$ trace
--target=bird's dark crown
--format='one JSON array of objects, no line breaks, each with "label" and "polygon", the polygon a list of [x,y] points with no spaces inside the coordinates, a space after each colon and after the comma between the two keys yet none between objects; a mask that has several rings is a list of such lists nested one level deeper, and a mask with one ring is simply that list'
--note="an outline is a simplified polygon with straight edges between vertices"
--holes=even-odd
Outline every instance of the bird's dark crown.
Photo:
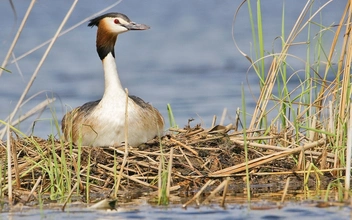
[{"label": "bird's dark crown", "polygon": [[109,13],[107,13],[92,19],[90,21],[88,25],[89,27],[98,26],[100,21],[104,18],[108,17],[115,18],[121,18],[128,22],[130,22],[130,19],[125,15],[121,13],[113,12]]}]

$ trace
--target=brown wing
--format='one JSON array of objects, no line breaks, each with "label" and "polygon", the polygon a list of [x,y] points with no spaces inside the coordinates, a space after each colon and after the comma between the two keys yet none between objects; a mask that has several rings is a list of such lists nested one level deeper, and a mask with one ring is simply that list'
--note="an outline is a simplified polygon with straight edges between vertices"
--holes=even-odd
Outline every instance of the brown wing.
[{"label": "brown wing", "polygon": [[78,132],[76,128],[85,117],[89,115],[98,104],[99,104],[100,100],[96,100],[96,101],[89,102],[79,107],[78,107],[67,113],[66,113],[62,119],[62,130],[65,140],[68,141],[72,140],[74,142],[78,137]]}]

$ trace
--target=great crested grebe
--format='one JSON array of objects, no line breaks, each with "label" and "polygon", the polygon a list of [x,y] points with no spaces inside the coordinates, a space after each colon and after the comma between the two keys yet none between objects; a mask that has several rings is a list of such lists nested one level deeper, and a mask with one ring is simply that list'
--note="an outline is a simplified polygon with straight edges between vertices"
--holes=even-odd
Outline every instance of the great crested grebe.
[{"label": "great crested grebe", "polygon": [[[108,13],[90,20],[89,27],[97,26],[96,50],[103,64],[105,83],[105,90],[102,99],[97,101],[89,102],[66,113],[62,120],[62,130],[66,141],[71,141],[75,144],[94,146],[118,146],[125,141],[125,123],[126,93],[120,82],[116,68],[114,48],[118,34],[126,32],[130,30],[144,30],[149,29],[148,25],[133,23],[126,15],[119,13]],[[157,109],[145,102],[141,98],[134,96],[129,96],[128,101],[128,144],[132,146],[136,146],[162,134],[164,127],[164,121],[162,116]]]}]

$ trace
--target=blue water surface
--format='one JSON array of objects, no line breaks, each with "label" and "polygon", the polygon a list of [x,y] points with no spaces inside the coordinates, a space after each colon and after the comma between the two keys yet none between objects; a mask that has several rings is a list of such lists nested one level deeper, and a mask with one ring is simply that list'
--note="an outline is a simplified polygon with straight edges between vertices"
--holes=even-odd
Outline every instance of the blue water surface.
[{"label": "blue water surface", "polygon": [[252,210],[246,205],[227,204],[225,208],[216,205],[196,207],[192,206],[185,209],[174,205],[165,207],[161,206],[139,205],[141,206],[126,206],[120,207],[115,210],[92,210],[85,208],[67,208],[63,213],[59,208],[55,209],[32,209],[34,208],[25,209],[20,212],[4,213],[0,214],[0,219],[20,219],[24,220],[41,219],[128,219],[168,219],[172,220],[183,219],[192,219],[211,220],[215,219],[224,220],[257,219],[300,219],[304,220],[315,219],[323,220],[332,219],[350,219],[351,209],[348,207],[339,207],[319,208],[312,205],[294,203],[290,203],[281,208],[275,208],[256,210]]},{"label": "blue water surface", "polygon": [[[125,13],[131,20],[151,26],[151,30],[131,32],[120,35],[116,47],[116,60],[119,73],[123,86],[128,88],[130,94],[139,96],[159,109],[167,120],[167,103],[171,105],[177,124],[181,127],[187,124],[188,119],[195,118],[194,124],[199,123],[206,127],[210,127],[214,114],[218,119],[218,124],[225,107],[227,111],[225,124],[234,122],[237,108],[242,108],[242,87],[243,87],[247,113],[252,113],[259,93],[259,80],[248,61],[235,46],[233,34],[240,49],[255,60],[255,54],[247,5],[243,5],[234,24],[233,19],[240,2],[231,0],[188,1],[164,0],[141,1],[129,0],[121,3],[109,10]],[[86,22],[62,36],[57,40],[40,70],[26,98],[34,97],[23,105],[14,120],[47,98],[57,97],[56,102],[39,116],[35,115],[19,125],[20,130],[42,137],[58,133],[53,118],[60,120],[67,110],[101,98],[104,90],[104,83],[101,63],[95,51],[96,28],[88,28]],[[13,57],[18,57],[53,37],[73,1],[36,1],[13,52]],[[13,73],[4,72],[0,77],[0,119],[3,120],[12,112],[46,49],[47,44],[14,63],[12,58],[6,68]],[[267,0],[262,2],[265,48],[268,53],[278,52],[281,44],[277,37],[282,34],[281,25],[283,8],[285,8],[285,17],[286,37],[306,3],[306,1],[289,1]],[[12,11],[9,1],[1,1],[0,6],[0,62],[4,59],[31,1],[13,1],[17,16]],[[79,1],[64,28],[65,30],[114,3],[116,1],[104,1],[87,0]],[[327,26],[339,21],[341,13],[345,5],[344,1],[334,1],[316,17],[317,21]],[[305,70],[305,64],[292,58],[290,65],[294,68]],[[305,59],[306,51],[293,47],[291,51]],[[297,37],[297,42],[306,41],[307,37],[304,33]],[[321,7],[326,1],[315,2],[314,9]],[[319,28],[313,25],[310,30],[318,32]],[[269,69],[271,58],[264,60]],[[32,121],[37,121],[32,129]]]}]

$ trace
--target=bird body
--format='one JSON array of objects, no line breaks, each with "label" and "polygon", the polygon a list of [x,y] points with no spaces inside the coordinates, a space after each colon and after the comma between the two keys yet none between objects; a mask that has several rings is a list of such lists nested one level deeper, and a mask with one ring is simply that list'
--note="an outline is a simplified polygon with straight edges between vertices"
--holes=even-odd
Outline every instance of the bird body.
[{"label": "bird body", "polygon": [[[98,54],[102,62],[104,71],[105,85],[104,95],[101,100],[89,102],[68,112],[62,119],[62,130],[66,141],[71,141],[75,144],[94,146],[112,146],[121,145],[125,140],[125,125],[127,129],[128,144],[134,146],[144,143],[156,136],[161,135],[164,127],[164,123],[163,118],[157,109],[135,96],[129,96],[126,102],[127,95],[120,82],[116,68],[114,47],[118,34],[131,30],[144,30],[150,28],[145,25],[141,25],[130,21],[127,16],[119,13],[109,13],[91,20],[88,26],[98,26],[96,46]],[[127,105],[127,121],[125,120],[126,112],[126,103]]]}]

